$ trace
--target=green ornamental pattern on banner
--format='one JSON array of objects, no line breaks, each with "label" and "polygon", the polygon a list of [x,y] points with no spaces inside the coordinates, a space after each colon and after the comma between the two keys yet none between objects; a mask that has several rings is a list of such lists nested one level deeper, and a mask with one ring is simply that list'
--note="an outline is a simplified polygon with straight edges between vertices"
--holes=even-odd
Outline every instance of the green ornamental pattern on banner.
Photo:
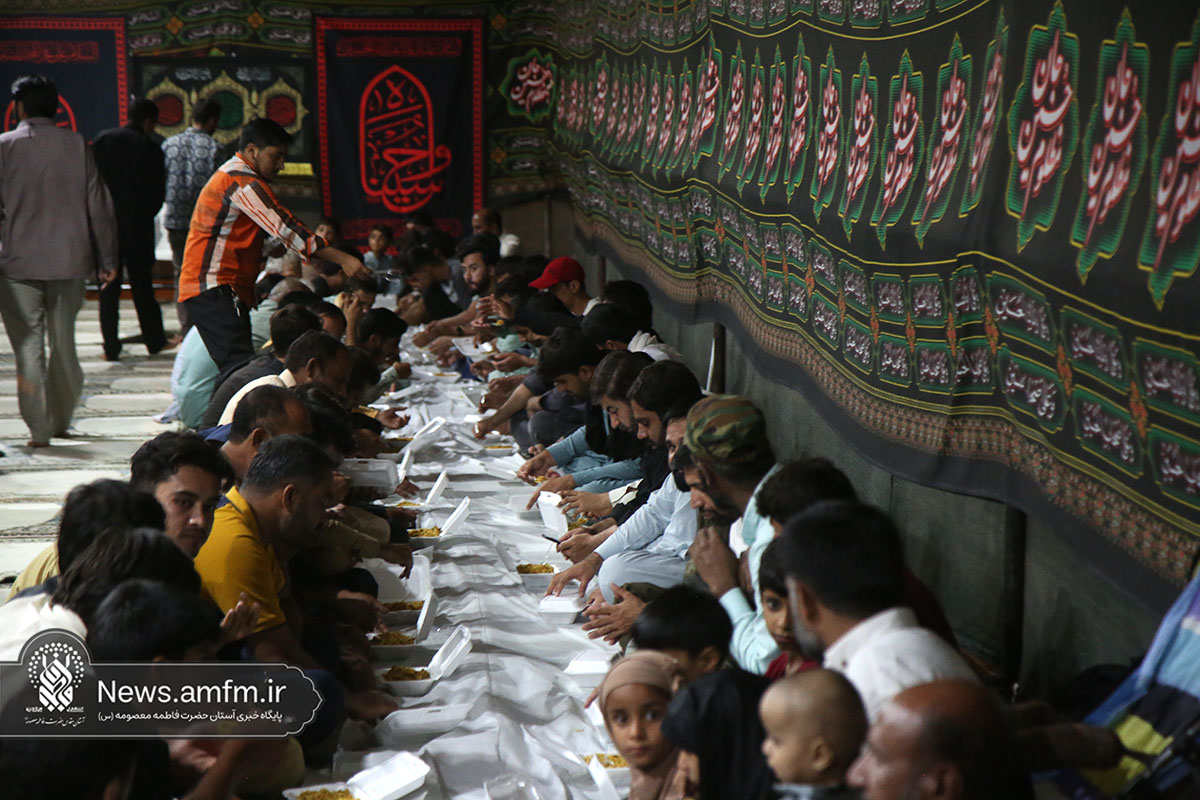
[{"label": "green ornamental pattern on banner", "polygon": [[719,1],[664,4],[560,2],[552,50],[559,72],[577,77],[555,106],[553,148],[572,196],[578,227],[594,246],[639,271],[675,309],[695,320],[717,318],[744,331],[748,353],[778,379],[803,389],[871,457],[917,480],[1058,511],[1166,581],[1185,581],[1200,549],[1200,371],[1193,277],[1200,254],[1200,28],[1194,8],[1142,10],[1115,2],[970,0]]},{"label": "green ornamental pattern on banner", "polygon": [[11,0],[4,14],[121,16],[126,20],[132,75],[177,59],[181,66],[272,61],[288,86],[256,95],[268,102],[286,87],[298,115],[318,110],[304,70],[313,53],[313,15],[482,18],[485,32],[484,169],[489,201],[502,206],[566,187],[579,232],[591,245],[640,273],[662,304],[687,321],[718,319],[738,329],[749,356],[779,381],[798,388],[866,456],[911,479],[1048,512],[1159,581],[1182,583],[1200,555],[1200,329],[1195,319],[1200,238],[1200,15],[1193,4],[1074,0],[531,0],[426,4],[315,2],[308,0],[192,0],[113,7],[98,0]]}]

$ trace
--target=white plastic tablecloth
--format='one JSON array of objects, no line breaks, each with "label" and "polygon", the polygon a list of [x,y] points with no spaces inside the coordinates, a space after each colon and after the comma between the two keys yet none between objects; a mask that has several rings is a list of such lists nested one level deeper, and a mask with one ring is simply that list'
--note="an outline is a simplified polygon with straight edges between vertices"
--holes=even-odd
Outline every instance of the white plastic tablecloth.
[{"label": "white plastic tablecloth", "polygon": [[[511,496],[528,497],[533,491],[511,472],[518,456],[499,457],[454,435],[470,434],[471,426],[461,420],[476,411],[459,384],[438,381],[420,384],[399,401],[414,412],[406,434],[438,415],[449,421],[434,441],[415,456],[409,475],[424,489],[446,468],[451,480],[436,507],[423,511],[422,524],[440,524],[465,496],[471,498],[470,512],[463,525],[422,552],[432,557],[432,589],[438,600],[430,639],[437,642],[458,625],[466,626],[472,634],[472,650],[450,675],[440,679],[424,696],[396,698],[403,709],[464,703],[473,704],[465,720],[446,733],[379,745],[371,726],[348,721],[332,770],[312,772],[306,784],[346,778],[387,751],[405,749],[417,753],[433,769],[424,787],[409,797],[485,799],[484,783],[503,774],[517,774],[533,784],[544,800],[575,798],[613,799],[616,794],[597,785],[578,756],[599,752],[614,752],[605,732],[589,720],[582,703],[589,691],[562,673],[571,658],[583,652],[615,654],[615,648],[587,637],[578,624],[556,626],[545,621],[536,609],[541,594],[528,590],[511,565],[534,561],[568,565],[542,535],[546,531],[537,515],[510,510]],[[432,646],[400,663],[417,666],[434,653]],[[368,568],[382,569],[382,562],[367,563]]]}]

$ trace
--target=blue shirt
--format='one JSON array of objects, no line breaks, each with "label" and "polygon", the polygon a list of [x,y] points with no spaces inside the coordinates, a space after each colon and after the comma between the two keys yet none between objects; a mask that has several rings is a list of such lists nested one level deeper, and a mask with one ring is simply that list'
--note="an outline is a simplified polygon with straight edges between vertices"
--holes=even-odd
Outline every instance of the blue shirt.
[{"label": "blue shirt", "polygon": [[[586,424],[565,438],[551,445],[547,449],[562,474],[568,474],[575,478],[576,488],[594,492],[606,491],[628,484],[643,477],[641,458],[613,462],[609,456],[591,451],[586,440]],[[609,426],[605,417],[604,422],[606,432]]]},{"label": "blue shirt", "polygon": [[190,127],[184,131],[168,138],[162,144],[166,170],[166,191],[163,218],[165,228],[169,230],[187,230],[190,225],[191,216],[200,193],[219,165],[217,161],[220,145],[208,134],[194,127]]},{"label": "blue shirt", "polygon": [[373,251],[368,251],[363,256],[364,264],[374,272],[381,273],[392,271],[397,269],[397,263],[394,257],[385,253],[381,256],[376,256]]},{"label": "blue shirt", "polygon": [[765,482],[780,468],[777,464],[759,482],[742,517],[742,538],[749,545],[748,564],[755,598],[760,601],[752,609],[740,588],[731,589],[719,598],[735,627],[729,652],[744,670],[757,674],[764,674],[771,661],[780,654],[780,650],[768,631],[763,616],[759,585],[759,569],[763,553],[775,536],[770,519],[762,516],[757,510],[757,496]]},{"label": "blue shirt", "polygon": [[195,428],[200,424],[214,389],[219,370],[209,353],[197,329],[194,325],[186,335],[177,353],[172,372],[171,383],[172,393],[179,405],[179,418],[188,428]]}]

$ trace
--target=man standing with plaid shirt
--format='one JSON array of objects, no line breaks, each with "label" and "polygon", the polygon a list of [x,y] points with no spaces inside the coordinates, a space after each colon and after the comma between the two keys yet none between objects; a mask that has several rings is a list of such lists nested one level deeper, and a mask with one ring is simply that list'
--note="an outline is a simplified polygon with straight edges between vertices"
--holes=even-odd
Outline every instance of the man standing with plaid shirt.
[{"label": "man standing with plaid shirt", "polygon": [[237,153],[218,169],[202,190],[191,219],[180,276],[178,301],[185,306],[189,322],[195,326],[213,360],[222,371],[253,356],[249,311],[254,304],[254,282],[264,263],[263,242],[271,236],[305,260],[315,257],[338,264],[349,277],[370,278],[371,272],[361,261],[334,247],[310,231],[277,201],[268,185],[281,171],[292,136],[272,120],[256,118],[243,127]]}]

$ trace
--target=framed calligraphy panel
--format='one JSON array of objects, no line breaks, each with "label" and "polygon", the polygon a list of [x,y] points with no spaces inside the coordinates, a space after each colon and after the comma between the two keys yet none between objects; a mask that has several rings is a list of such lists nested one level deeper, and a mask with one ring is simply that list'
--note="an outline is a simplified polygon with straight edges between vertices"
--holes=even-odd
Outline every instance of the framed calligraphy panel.
[{"label": "framed calligraphy panel", "polygon": [[404,215],[418,210],[430,214],[438,225],[455,237],[463,233],[472,211],[483,204],[482,142],[483,138],[482,22],[478,20],[411,20],[316,17],[319,157],[324,212],[341,219],[343,235],[352,240],[365,240],[371,226],[381,222],[394,225]]},{"label": "framed calligraphy panel", "polygon": [[15,17],[0,19],[0,85],[4,90],[4,107],[0,130],[12,130],[18,123],[14,105],[8,97],[8,90],[14,80],[22,75],[33,73],[45,75],[54,81],[59,90],[60,104],[55,119],[56,124],[79,132],[90,140],[103,130],[123,124],[128,109],[129,95],[126,48],[125,21],[122,17],[91,18],[81,17]]},{"label": "framed calligraphy panel", "polygon": [[315,155],[311,126],[310,68],[299,59],[277,59],[272,62],[248,60],[244,58],[160,59],[138,58],[135,62],[134,78],[139,95],[154,100],[159,108],[157,133],[165,137],[180,133],[189,126],[193,109],[203,99],[214,98],[222,108],[214,138],[223,145],[233,147],[244,124],[257,116],[275,120],[296,138],[288,155],[289,162],[311,162]]}]

